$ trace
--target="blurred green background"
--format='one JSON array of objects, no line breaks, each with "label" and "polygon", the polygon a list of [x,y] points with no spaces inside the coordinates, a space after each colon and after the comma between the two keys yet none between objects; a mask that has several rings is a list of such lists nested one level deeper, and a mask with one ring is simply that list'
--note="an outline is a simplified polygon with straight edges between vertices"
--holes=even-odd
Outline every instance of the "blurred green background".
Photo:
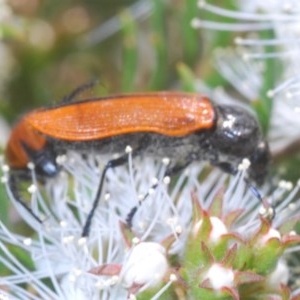
[{"label": "blurred green background", "polygon": [[199,32],[190,27],[190,21],[192,17],[197,15],[196,0],[186,1],[115,1],[63,1],[13,0],[9,2],[13,14],[11,21],[1,26],[2,36],[2,41],[12,56],[9,77],[1,94],[1,111],[9,122],[13,122],[19,115],[35,107],[51,104],[59,100],[80,85],[97,78],[101,83],[97,90],[92,92],[98,94],[165,89],[169,89],[177,86],[178,76],[177,64],[181,62],[195,68],[195,64],[203,49],[203,45],[200,41]]}]

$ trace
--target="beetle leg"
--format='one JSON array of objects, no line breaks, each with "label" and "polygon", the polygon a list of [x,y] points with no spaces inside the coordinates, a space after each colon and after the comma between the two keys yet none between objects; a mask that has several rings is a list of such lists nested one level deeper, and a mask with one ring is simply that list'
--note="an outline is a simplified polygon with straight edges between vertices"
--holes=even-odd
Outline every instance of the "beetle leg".
[{"label": "beetle leg", "polygon": [[[140,200],[136,206],[132,207],[129,213],[127,214],[126,221],[127,226],[130,228],[132,227],[132,222],[135,215],[138,209],[138,208],[145,200],[149,195],[149,192],[147,192],[144,196],[142,200]],[[192,161],[188,160],[184,163],[179,165],[176,165],[166,170],[164,177],[168,176],[169,177],[173,176],[179,173],[188,166],[191,162]],[[159,185],[157,184],[153,184],[151,187],[151,189],[157,189],[155,188]]]},{"label": "beetle leg", "polygon": [[33,211],[26,203],[22,198],[20,194],[19,195],[19,190],[17,184],[18,179],[16,175],[10,175],[8,181],[8,185],[12,196],[16,202],[17,202],[28,212],[40,223],[42,224],[43,222]]},{"label": "beetle leg", "polygon": [[[250,179],[252,178],[244,177],[244,179],[243,179],[249,189],[254,196],[256,198],[257,198],[260,203],[264,206],[264,201],[265,201],[259,189],[253,182],[254,181]],[[221,162],[223,163],[215,163],[214,165],[221,169],[223,171],[232,175],[236,175],[238,171],[231,164]],[[275,210],[272,206],[272,212],[268,219],[272,220],[275,216]]]},{"label": "beetle leg", "polygon": [[222,171],[231,175],[236,175],[237,173],[237,168],[236,168],[231,164],[227,162],[216,162],[218,163],[211,162],[212,165],[217,167],[222,170]]},{"label": "beetle leg", "polygon": [[82,237],[87,237],[89,234],[92,220],[95,213],[97,207],[99,203],[103,187],[106,174],[109,169],[117,167],[123,165],[128,162],[128,154],[126,154],[116,159],[110,160],[105,166],[103,170],[101,175],[100,180],[96,194],[95,198],[94,199],[92,207],[87,217],[82,233]]}]

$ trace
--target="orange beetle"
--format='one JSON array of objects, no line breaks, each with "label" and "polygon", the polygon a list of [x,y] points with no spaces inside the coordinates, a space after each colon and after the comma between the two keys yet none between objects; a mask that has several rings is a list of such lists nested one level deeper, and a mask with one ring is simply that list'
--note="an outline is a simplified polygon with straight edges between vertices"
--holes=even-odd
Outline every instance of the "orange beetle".
[{"label": "orange beetle", "polygon": [[[54,176],[60,171],[55,160],[57,155],[69,149],[86,149],[103,153],[123,151],[126,145],[130,145],[136,153],[174,158],[178,164],[169,170],[167,174],[173,174],[195,160],[206,160],[228,172],[234,174],[243,158],[249,158],[251,165],[248,172],[250,178],[260,184],[267,174],[270,157],[267,143],[263,139],[256,119],[242,108],[224,105],[215,105],[203,95],[180,92],[158,92],[154,93],[132,94],[91,99],[61,104],[53,107],[34,110],[23,117],[13,129],[6,150],[7,162],[16,174],[26,174],[28,162],[33,161],[38,178],[45,178]],[[124,155],[119,158],[108,162],[103,171],[92,209],[87,218],[82,235],[88,236],[92,218],[99,202],[106,171],[110,168],[125,164],[128,156]]]}]

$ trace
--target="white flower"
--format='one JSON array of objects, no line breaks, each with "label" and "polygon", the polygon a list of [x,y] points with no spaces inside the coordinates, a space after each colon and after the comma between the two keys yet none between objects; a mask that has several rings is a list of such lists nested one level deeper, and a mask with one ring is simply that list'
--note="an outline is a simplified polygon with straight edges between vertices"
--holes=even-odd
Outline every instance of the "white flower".
[{"label": "white flower", "polygon": [[232,269],[226,268],[218,264],[213,264],[209,269],[204,276],[204,280],[209,280],[210,284],[213,289],[218,290],[222,289],[224,287],[232,287],[234,284],[234,273]]},{"label": "white flower", "polygon": [[282,258],[278,263],[275,270],[273,271],[268,280],[268,282],[269,286],[275,289],[279,287],[281,283],[282,284],[288,284],[289,274],[290,273],[288,267],[286,263]]},{"label": "white flower", "polygon": [[[180,281],[180,277],[171,270],[170,255],[182,256],[188,244],[187,240],[191,230],[192,210],[191,192],[196,191],[199,203],[203,209],[208,210],[213,207],[216,214],[211,216],[212,238],[217,246],[222,236],[226,237],[229,230],[244,238],[256,232],[260,223],[259,217],[260,203],[247,187],[242,177],[242,173],[235,177],[230,177],[216,169],[208,172],[205,164],[194,164],[181,173],[173,188],[168,193],[168,186],[164,182],[164,174],[167,166],[158,159],[132,159],[129,152],[129,166],[122,166],[109,171],[104,189],[110,196],[103,195],[92,222],[90,236],[81,239],[82,228],[92,204],[96,186],[98,186],[101,166],[107,161],[108,157],[90,155],[82,159],[79,154],[69,152],[64,159],[60,159],[63,169],[72,175],[72,182],[63,170],[58,178],[48,182],[46,192],[51,197],[49,202],[39,193],[42,186],[36,183],[38,188],[32,193],[32,208],[37,215],[46,217],[44,223],[40,224],[16,203],[16,207],[29,225],[36,229],[36,237],[29,238],[11,233],[2,223],[0,233],[1,248],[7,253],[1,259],[5,266],[12,271],[12,275],[0,279],[0,285],[6,286],[12,295],[17,297],[21,293],[29,299],[32,292],[42,298],[61,299],[104,299],[111,297],[122,299],[160,284],[156,295],[166,293],[172,286],[174,276]],[[295,210],[285,211],[293,196],[287,198],[275,216],[273,224],[279,227],[296,214]],[[33,264],[33,270],[25,268],[5,246],[11,244],[21,249],[31,257]],[[128,214],[134,206],[139,206],[133,218],[133,230],[123,229],[119,222],[125,222]],[[230,183],[220,204],[216,199],[229,177]],[[139,195],[145,195],[152,187],[154,182],[157,186],[141,204]],[[138,243],[129,245],[127,236],[131,231]],[[274,193],[274,200],[284,197],[279,187]],[[163,246],[164,241],[170,235],[173,241],[167,246]],[[43,283],[42,279],[49,279],[52,283],[51,288]],[[21,283],[30,283],[30,289],[23,288]],[[98,275],[91,273],[96,268],[100,268]],[[220,286],[219,280],[214,286]],[[67,193],[72,187],[72,194]],[[202,179],[198,181],[199,173]],[[296,194],[292,189],[291,195]]]},{"label": "white flower", "polygon": [[142,242],[132,248],[130,252],[126,255],[125,262],[122,268],[120,275],[122,282],[125,287],[129,288],[135,285],[144,286],[150,288],[159,284],[160,284],[167,273],[169,268],[168,263],[166,256],[166,249],[161,245],[157,243],[149,242]]},{"label": "white flower", "polygon": [[[210,220],[212,227],[209,238],[209,241],[213,243],[217,243],[220,239],[221,236],[228,233],[228,231],[225,224],[219,218],[215,217],[210,217]],[[198,232],[201,227],[202,223],[203,225],[203,221],[201,218],[195,225],[192,230],[195,231],[195,235]]]}]

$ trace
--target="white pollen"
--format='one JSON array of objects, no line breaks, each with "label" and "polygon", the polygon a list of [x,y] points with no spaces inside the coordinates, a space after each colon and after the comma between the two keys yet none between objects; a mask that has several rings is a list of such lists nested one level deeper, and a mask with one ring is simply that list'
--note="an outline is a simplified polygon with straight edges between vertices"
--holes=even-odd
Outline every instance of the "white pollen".
[{"label": "white pollen", "polygon": [[158,179],[155,177],[151,179],[151,183],[154,185],[158,184]]},{"label": "white pollen", "polygon": [[155,189],[154,188],[150,188],[148,191],[149,196],[150,195],[153,195],[155,191]]},{"label": "white pollen", "polygon": [[140,241],[141,240],[137,237],[135,237],[132,239],[132,243],[135,245],[139,243]]},{"label": "white pollen", "polygon": [[67,158],[67,156],[65,155],[60,155],[56,157],[56,163],[59,165],[61,165],[66,162]]},{"label": "white pollen", "polygon": [[68,223],[65,221],[60,221],[60,227],[65,228],[67,227]]},{"label": "white pollen", "polygon": [[125,153],[127,154],[132,153],[133,150],[131,146],[127,145],[125,148]]},{"label": "white pollen", "polygon": [[37,189],[36,185],[33,184],[29,186],[28,189],[27,189],[30,194],[32,194],[36,192],[37,190]]},{"label": "white pollen", "polygon": [[2,167],[2,171],[6,173],[7,172],[11,169],[10,168],[7,164],[4,164]]},{"label": "white pollen", "polygon": [[177,234],[181,234],[183,231],[182,227],[179,225],[178,225],[175,227],[175,231]]},{"label": "white pollen", "polygon": [[34,170],[34,168],[35,166],[33,162],[30,162],[27,164],[27,168],[30,170]]},{"label": "white pollen", "polygon": [[165,156],[162,160],[162,163],[167,166],[168,165],[170,164],[170,158],[166,157]]},{"label": "white pollen", "polygon": [[249,159],[245,158],[244,158],[240,164],[239,163],[238,170],[241,171],[246,170],[250,167],[251,163]]},{"label": "white pollen", "polygon": [[172,274],[174,273],[170,274],[170,277],[169,278],[171,282],[173,282],[177,281],[177,277],[176,274]]},{"label": "white pollen", "polygon": [[106,194],[105,192],[104,199],[106,201],[108,201],[109,200],[111,195],[109,195],[111,194],[107,192]]},{"label": "white pollen", "polygon": [[79,242],[77,242],[79,246],[82,246],[86,244],[87,240],[87,238],[86,237],[82,237],[77,241]]},{"label": "white pollen", "polygon": [[274,97],[274,91],[273,90],[269,90],[267,93],[267,97],[272,98]]},{"label": "white pollen", "polygon": [[65,237],[62,239],[62,243],[65,244],[69,244],[73,243],[74,239],[74,236],[70,235],[70,236]]},{"label": "white pollen", "polygon": [[7,183],[8,181],[8,177],[6,176],[2,176],[1,179],[1,183]]},{"label": "white pollen", "polygon": [[165,185],[169,185],[171,181],[171,178],[169,176],[165,176],[163,180],[163,181]]},{"label": "white pollen", "polygon": [[23,244],[27,246],[30,246],[32,243],[32,239],[31,238],[27,238],[23,240]]}]

